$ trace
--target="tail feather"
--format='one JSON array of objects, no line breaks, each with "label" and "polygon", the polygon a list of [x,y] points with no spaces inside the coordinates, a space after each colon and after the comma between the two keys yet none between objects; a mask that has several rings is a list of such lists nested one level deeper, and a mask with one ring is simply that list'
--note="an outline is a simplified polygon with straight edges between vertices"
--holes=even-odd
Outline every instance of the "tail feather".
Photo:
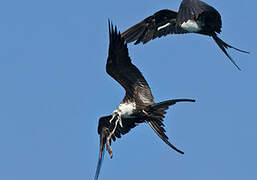
[{"label": "tail feather", "polygon": [[152,121],[149,121],[148,123],[150,126],[159,137],[169,146],[176,151],[181,154],[184,154],[184,152],[178,149],[172,144],[168,141],[168,137],[160,130],[160,126],[156,125],[156,122]]},{"label": "tail feather", "polygon": [[250,53],[249,52],[242,50],[241,50],[230,45],[225,42],[221,39],[214,33],[213,32],[212,37],[216,43],[224,53],[230,60],[234,65],[235,66],[236,66],[238,70],[242,70],[240,68],[235,62],[232,58],[227,52],[226,50],[227,48],[231,48],[236,50],[240,52],[246,53]]},{"label": "tail feather", "polygon": [[165,112],[166,114],[165,110],[168,109],[169,106],[172,105],[176,104],[176,102],[195,102],[195,100],[191,99],[175,99],[171,100],[165,101],[151,105],[147,111],[149,115],[152,118],[148,121],[147,121],[150,126],[159,137],[169,146],[176,151],[182,154],[184,154],[184,152],[178,149],[172,144],[168,141],[168,138],[166,134],[164,133],[166,132],[164,128],[163,119]]}]

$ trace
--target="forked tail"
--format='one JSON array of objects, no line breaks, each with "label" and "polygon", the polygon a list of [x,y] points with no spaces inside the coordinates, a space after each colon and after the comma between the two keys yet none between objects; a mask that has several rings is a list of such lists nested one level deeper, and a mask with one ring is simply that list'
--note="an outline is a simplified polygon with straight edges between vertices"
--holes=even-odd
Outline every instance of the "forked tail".
[{"label": "forked tail", "polygon": [[168,141],[168,137],[166,136],[163,121],[164,115],[166,112],[164,111],[168,109],[170,105],[173,105],[177,103],[178,102],[195,102],[195,100],[191,99],[175,99],[171,100],[165,101],[151,105],[147,111],[148,115],[151,119],[148,121],[147,121],[150,126],[159,137],[169,146],[176,151],[182,154],[184,154],[184,152],[178,149],[172,144]]},{"label": "forked tail", "polygon": [[240,68],[235,62],[232,58],[227,52],[226,49],[228,48],[232,48],[240,52],[247,53],[251,53],[243,50],[241,50],[230,45],[225,42],[221,39],[214,33],[213,32],[212,37],[216,43],[224,53],[237,68],[238,70],[242,70]]}]

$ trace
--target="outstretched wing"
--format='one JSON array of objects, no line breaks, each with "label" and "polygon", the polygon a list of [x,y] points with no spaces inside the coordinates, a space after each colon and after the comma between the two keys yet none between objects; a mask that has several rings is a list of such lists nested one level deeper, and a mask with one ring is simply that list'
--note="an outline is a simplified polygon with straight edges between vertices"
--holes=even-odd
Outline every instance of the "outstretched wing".
[{"label": "outstretched wing", "polygon": [[184,30],[180,27],[179,26],[175,26],[176,24],[177,12],[166,9],[157,12],[151,16],[150,16],[146,18],[142,21],[135,25],[131,27],[122,33],[122,36],[125,40],[128,43],[136,41],[135,44],[138,44],[142,42],[144,44],[151,40],[156,38],[159,37],[165,36],[169,34],[177,34],[186,33],[188,32]]},{"label": "outstretched wing", "polygon": [[216,9],[209,5],[201,1],[197,0],[183,0],[181,4],[180,5],[177,17],[177,25],[180,26],[185,22],[187,22],[189,20],[193,20],[197,21],[197,20],[201,21],[208,30],[209,31],[213,31],[219,33],[221,32],[222,23],[221,21],[221,17],[219,13]]},{"label": "outstretched wing", "polygon": [[[99,176],[102,163],[104,157],[106,141],[111,132],[114,128],[114,123],[116,119],[113,120],[111,124],[110,121],[112,117],[111,115],[109,116],[105,116],[100,118],[98,124],[98,133],[100,136],[100,144],[99,157],[96,170],[95,176],[95,180],[97,180]],[[126,118],[122,118],[122,127],[118,124],[114,134],[111,139],[115,142],[116,138],[121,138],[121,135],[125,135],[126,134],[132,129],[137,126],[138,123],[144,122],[144,120],[139,118],[132,118],[134,117],[127,119]]]},{"label": "outstretched wing", "polygon": [[148,84],[141,73],[136,66],[131,63],[131,60],[128,54],[127,44],[126,44],[124,40],[121,36],[117,31],[117,27],[114,28],[109,21],[109,39],[110,37],[109,52],[106,67],[106,69],[107,73],[123,86],[123,87],[126,91],[126,97],[124,98],[132,98],[137,100],[141,100],[145,105],[152,104],[153,102],[153,97],[150,88]]},{"label": "outstretched wing", "polygon": [[166,130],[164,129],[165,125],[163,123],[164,114],[166,113],[165,110],[166,110],[170,107],[169,106],[176,104],[178,102],[195,102],[195,100],[189,99],[175,99],[171,100],[165,101],[151,105],[147,111],[150,117],[150,120],[147,121],[150,126],[159,137],[169,146],[176,151],[182,154],[184,154],[184,152],[178,149],[172,144],[170,143],[166,134],[165,135]]}]

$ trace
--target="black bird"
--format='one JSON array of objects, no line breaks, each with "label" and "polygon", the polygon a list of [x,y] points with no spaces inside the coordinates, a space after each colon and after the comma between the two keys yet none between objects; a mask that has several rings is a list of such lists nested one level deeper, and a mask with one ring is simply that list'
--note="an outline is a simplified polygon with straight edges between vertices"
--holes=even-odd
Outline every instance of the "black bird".
[{"label": "black bird", "polygon": [[216,35],[221,32],[222,25],[221,16],[217,10],[211,6],[199,0],[183,0],[179,7],[179,11],[177,12],[167,9],[161,10],[150,16],[146,18],[142,21],[123,32],[122,36],[126,41],[128,43],[135,41],[137,41],[133,44],[139,44],[140,42],[144,44],[153,39],[171,34],[196,33],[204,35],[211,36],[217,44],[234,65],[240,70],[242,70],[239,67],[227,52],[226,49],[231,48],[244,53],[249,53],[249,52],[241,50],[230,45],[225,42]]},{"label": "black bird", "polygon": [[175,103],[184,101],[195,102],[193,99],[176,99],[164,101],[159,103],[155,103],[149,86],[141,73],[136,66],[132,64],[128,52],[127,45],[121,35],[121,34],[117,32],[117,27],[113,28],[109,21],[109,37],[110,41],[109,46],[109,52],[107,60],[106,69],[107,73],[119,83],[126,90],[126,95],[116,110],[113,111],[112,115],[104,116],[99,119],[98,129],[98,133],[100,136],[100,153],[95,176],[95,180],[99,179],[98,178],[105,149],[105,146],[112,159],[111,139],[115,142],[116,138],[121,138],[121,136],[126,134],[139,123],[146,122],[162,140],[174,150],[182,154],[183,152],[170,143],[167,136],[166,137],[163,121],[165,112],[169,107],[170,105],[174,105]]}]

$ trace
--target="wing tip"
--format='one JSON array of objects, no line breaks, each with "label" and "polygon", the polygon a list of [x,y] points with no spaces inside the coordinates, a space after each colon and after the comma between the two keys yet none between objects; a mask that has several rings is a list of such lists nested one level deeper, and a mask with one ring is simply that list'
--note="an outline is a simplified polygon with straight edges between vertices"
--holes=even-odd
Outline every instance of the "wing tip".
[{"label": "wing tip", "polygon": [[99,174],[100,176],[100,172],[102,165],[102,163],[104,158],[105,150],[105,146],[104,148],[105,144],[101,144],[103,143],[102,141],[102,137],[100,137],[100,147],[99,158],[97,164],[97,166],[95,174],[94,180],[98,180]]},{"label": "wing tip", "polygon": [[122,45],[126,46],[126,44],[124,38],[122,36],[120,31],[118,31],[118,29],[116,25],[113,25],[112,21],[109,18],[108,20],[108,25],[109,35],[110,45],[117,44],[118,42]]}]

